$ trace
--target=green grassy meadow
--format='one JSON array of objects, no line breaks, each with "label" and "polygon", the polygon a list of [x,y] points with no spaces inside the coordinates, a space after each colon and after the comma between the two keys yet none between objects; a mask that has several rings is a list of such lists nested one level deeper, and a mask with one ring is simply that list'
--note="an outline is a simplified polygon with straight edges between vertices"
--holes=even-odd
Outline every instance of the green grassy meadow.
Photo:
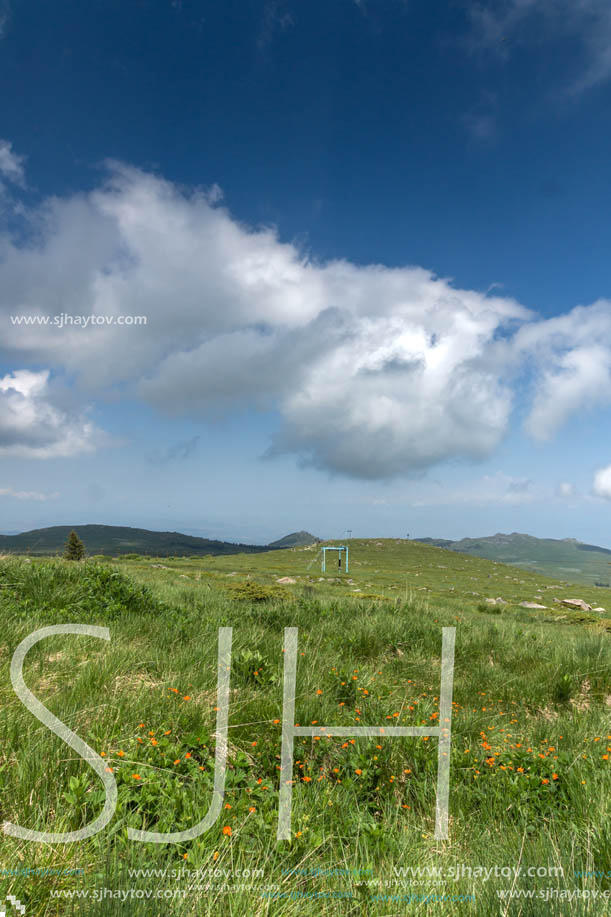
[{"label": "green grassy meadow", "polygon": [[[67,561],[8,557],[0,559],[0,776],[2,819],[36,830],[73,831],[96,818],[105,800],[101,782],[90,767],[28,712],[10,687],[9,662],[18,643],[38,627],[69,622],[107,626],[111,643],[84,636],[55,636],[37,644],[28,655],[23,675],[31,692],[108,762],[118,784],[118,808],[106,829],[87,841],[48,845],[0,835],[2,895],[15,895],[26,907],[26,915],[176,915],[555,914],[611,914],[611,898],[560,898],[560,891],[602,893],[611,889],[611,591],[558,582],[530,572],[412,542],[374,539],[350,541],[350,572],[339,575],[331,562],[323,577],[317,547],[222,557]],[[450,788],[450,835],[447,841],[434,840],[437,740],[417,738],[296,739],[291,842],[276,840],[282,706],[283,628],[299,627],[296,723],[332,725],[434,725],[438,712],[442,626],[457,627]],[[227,779],[222,814],[210,831],[185,844],[145,844],[127,839],[127,827],[177,832],[201,820],[210,805],[214,775],[217,628],[233,626]],[[551,876],[474,875],[476,867],[552,868]],[[552,898],[498,898],[501,890],[545,892],[549,888],[558,893]],[[605,612],[577,612],[559,604],[561,598],[581,598]],[[399,867],[440,870],[438,877],[397,875]],[[194,878],[195,870],[233,870],[229,878]],[[185,892],[169,900],[145,898],[149,891]],[[42,868],[82,871],[75,875],[40,875]],[[409,895],[447,895],[444,901],[405,899]],[[461,865],[469,868],[458,880],[442,874]],[[129,900],[100,895],[100,889],[131,894]],[[166,875],[132,875],[137,870],[167,870]],[[520,607],[523,600],[543,605],[542,610]],[[221,883],[258,887],[223,890]],[[507,604],[490,606],[485,599],[499,597]]]}]

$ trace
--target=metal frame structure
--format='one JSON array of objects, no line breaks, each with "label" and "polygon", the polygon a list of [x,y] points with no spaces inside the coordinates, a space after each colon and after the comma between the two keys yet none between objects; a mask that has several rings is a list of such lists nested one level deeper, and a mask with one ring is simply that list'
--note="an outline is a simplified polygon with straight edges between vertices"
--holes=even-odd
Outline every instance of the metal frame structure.
[{"label": "metal frame structure", "polygon": [[349,548],[345,545],[339,546],[324,546],[321,548],[322,554],[322,561],[321,572],[326,572],[326,551],[339,551],[338,562],[341,568],[341,558],[342,552],[345,552],[345,573],[349,573]]}]

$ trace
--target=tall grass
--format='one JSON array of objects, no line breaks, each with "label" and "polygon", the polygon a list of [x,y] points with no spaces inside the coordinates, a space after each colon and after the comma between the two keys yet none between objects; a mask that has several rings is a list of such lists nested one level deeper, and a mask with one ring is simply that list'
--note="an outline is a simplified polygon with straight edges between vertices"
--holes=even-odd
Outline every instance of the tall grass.
[{"label": "tall grass", "polygon": [[[56,636],[36,645],[26,659],[25,682],[49,709],[107,760],[120,788],[117,810],[107,829],[89,840],[68,845],[38,844],[3,836],[1,868],[82,867],[82,877],[5,877],[1,893],[17,895],[31,915],[91,914],[398,914],[410,912],[543,914],[592,913],[584,901],[500,902],[496,892],[512,887],[513,880],[468,876],[445,884],[402,887],[393,867],[561,866],[565,877],[518,877],[515,889],[611,889],[610,775],[607,746],[611,746],[611,647],[606,633],[583,626],[553,626],[542,618],[435,607],[415,595],[379,601],[347,594],[331,597],[226,588],[210,577],[191,583],[150,573],[129,576],[130,565],[68,562],[0,560],[0,704],[0,778],[2,819],[36,830],[70,831],[94,819],[103,805],[102,786],[91,769],[25,709],[10,686],[9,663],[17,643],[38,627],[68,621],[109,626],[111,644],[80,636]],[[457,626],[450,803],[450,839],[439,843],[434,839],[436,739],[299,739],[296,743],[291,842],[276,841],[282,707],[283,627],[299,627],[296,718],[303,725],[406,725],[435,724],[440,683],[441,627]],[[127,839],[127,827],[176,831],[200,821],[210,804],[214,771],[217,631],[220,626],[233,626],[228,774],[223,813],[213,829],[185,845],[140,844]],[[130,876],[129,869],[264,869],[264,878],[215,879],[211,882],[277,884],[282,893],[346,892],[354,898],[266,899],[259,890],[224,892],[189,878]],[[183,900],[55,899],[51,892],[100,889],[191,889]],[[380,895],[406,895],[411,891],[475,897],[475,901],[451,900],[437,905],[375,899]],[[369,870],[364,884],[358,877],[286,875],[292,868]],[[576,876],[590,870],[608,871],[609,878]]]}]

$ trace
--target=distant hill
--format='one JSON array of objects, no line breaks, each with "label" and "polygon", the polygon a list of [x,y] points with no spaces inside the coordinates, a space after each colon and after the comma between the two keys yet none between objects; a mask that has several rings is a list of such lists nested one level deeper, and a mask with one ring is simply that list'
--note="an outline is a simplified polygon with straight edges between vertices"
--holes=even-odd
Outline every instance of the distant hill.
[{"label": "distant hill", "polygon": [[306,546],[319,543],[322,540],[305,531],[299,531],[288,535],[269,544],[268,547],[272,549],[283,549],[300,546]]},{"label": "distant hill", "polygon": [[[239,544],[202,538],[174,532],[161,532],[129,527],[98,525],[55,526],[12,535],[0,535],[0,553],[30,553],[34,555],[53,555],[63,553],[64,543],[73,527],[84,543],[89,555],[102,554],[114,556],[132,553],[159,557],[201,555],[225,555],[243,553],[259,553],[286,546],[279,542],[269,546]],[[286,536],[290,539],[297,536]]]},{"label": "distant hill", "polygon": [[519,567],[567,581],[607,586],[611,585],[611,549],[583,543],[575,539],[541,539],[521,533],[498,534],[479,538],[466,538],[456,541],[429,538],[413,539],[415,541]]}]

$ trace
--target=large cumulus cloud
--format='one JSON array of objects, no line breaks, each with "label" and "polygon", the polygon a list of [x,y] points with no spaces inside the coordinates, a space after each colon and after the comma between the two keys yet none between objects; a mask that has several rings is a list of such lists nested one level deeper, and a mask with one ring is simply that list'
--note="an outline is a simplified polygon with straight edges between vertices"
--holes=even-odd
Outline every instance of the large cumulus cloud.
[{"label": "large cumulus cloud", "polygon": [[[161,411],[205,419],[245,409],[276,411],[280,422],[269,453],[288,451],[319,467],[363,478],[385,478],[412,473],[449,458],[477,458],[491,454],[507,431],[516,392],[530,404],[527,431],[546,437],[593,396],[604,401],[611,391],[608,372],[611,337],[606,330],[594,348],[589,334],[610,325],[610,303],[601,302],[553,320],[540,320],[511,298],[456,288],[451,281],[418,267],[359,266],[344,260],[320,263],[294,244],[280,241],[274,228],[242,226],[223,205],[217,188],[190,192],[145,172],[116,163],[110,165],[108,180],[91,193],[51,199],[32,212],[19,242],[6,233],[0,239],[0,327],[3,358],[14,367],[35,365],[71,375],[83,397],[110,391],[140,397]],[[70,327],[13,324],[10,315],[53,316],[66,312],[75,315],[146,315],[147,325]]]}]

